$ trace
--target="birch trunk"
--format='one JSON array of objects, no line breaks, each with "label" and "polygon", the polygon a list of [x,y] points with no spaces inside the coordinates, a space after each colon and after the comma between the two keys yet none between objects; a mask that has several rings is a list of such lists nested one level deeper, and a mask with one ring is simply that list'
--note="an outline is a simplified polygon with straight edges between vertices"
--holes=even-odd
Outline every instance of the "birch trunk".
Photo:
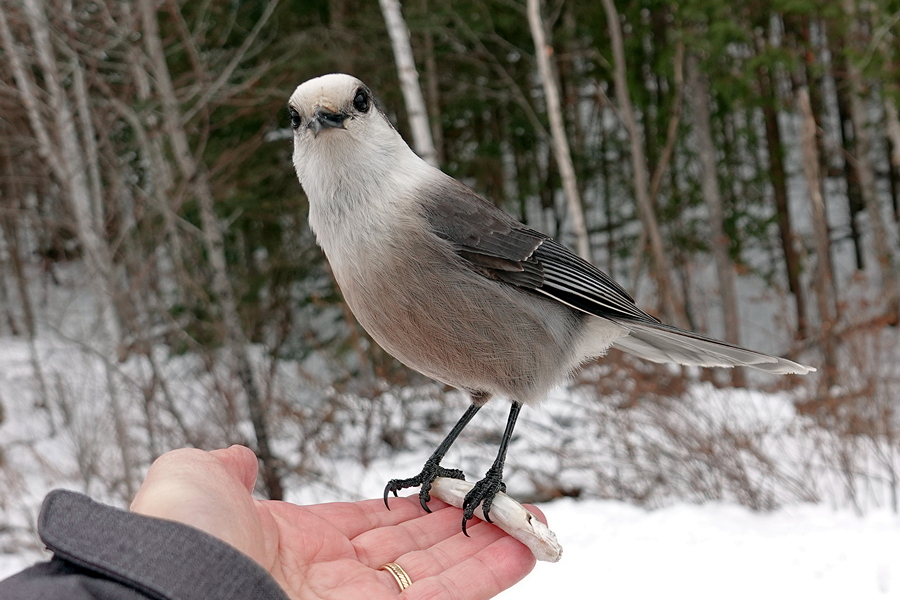
[{"label": "birch trunk", "polygon": [[271,451],[264,407],[247,349],[248,343],[241,321],[234,292],[228,279],[222,228],[215,213],[213,196],[207,174],[191,152],[179,104],[166,61],[153,0],[138,0],[145,44],[156,88],[161,100],[165,129],[173,149],[177,166],[185,180],[192,182],[199,204],[203,239],[212,273],[212,288],[218,300],[228,348],[247,398],[248,408],[257,443],[256,451],[262,463],[261,474],[270,499],[281,499],[283,493],[277,461]]},{"label": "birch trunk", "polygon": [[115,359],[122,337],[118,316],[113,300],[112,263],[106,245],[100,234],[102,228],[95,218],[85,167],[72,110],[62,85],[49,37],[49,26],[41,0],[26,0],[24,4],[39,65],[46,85],[53,117],[52,130],[45,124],[41,114],[39,97],[20,48],[12,36],[4,10],[0,8],[0,34],[14,73],[19,93],[28,114],[30,123],[38,141],[39,151],[48,161],[56,177],[65,188],[68,203],[74,217],[76,230],[84,255],[88,275],[94,282],[93,287],[97,292],[102,330],[106,336],[104,356]]},{"label": "birch trunk", "polygon": [[[693,131],[696,141],[701,170],[700,174],[702,195],[709,211],[709,225],[712,233],[711,248],[715,261],[724,318],[724,340],[732,344],[740,345],[740,329],[734,267],[729,255],[730,239],[725,231],[723,202],[717,176],[715,150],[711,129],[709,105],[711,98],[708,82],[704,74],[700,72],[697,55],[690,53],[687,60],[688,95],[691,101]],[[734,385],[742,385],[742,372],[735,370],[732,379]]]},{"label": "birch trunk", "polygon": [[409,31],[402,16],[399,0],[379,0],[381,9],[391,41],[399,78],[412,132],[414,149],[421,158],[434,166],[438,166],[435,148],[431,134],[428,116],[411,47]]},{"label": "birch trunk", "polygon": [[[438,69],[434,49],[434,35],[430,28],[424,32],[424,41],[427,109],[430,116],[432,138],[435,149],[435,164],[439,166],[444,163],[444,150],[443,131],[440,120],[440,108],[438,82]],[[422,0],[423,12],[428,13],[428,0]]]},{"label": "birch trunk", "polygon": [[[69,62],[73,80],[73,88],[76,101],[77,111],[82,134],[84,152],[87,164],[92,202],[91,205],[92,215],[95,225],[102,226],[106,221],[103,199],[102,183],[100,174],[99,155],[97,144],[97,139],[90,108],[84,70],[78,56],[73,56]],[[74,20],[70,13],[70,19]]]},{"label": "birch trunk", "polygon": [[580,256],[586,260],[591,261],[590,246],[573,163],[564,124],[559,89],[550,61],[553,50],[547,41],[543,21],[540,14],[540,0],[528,0],[527,5],[528,21],[535,47],[536,58],[544,92],[551,132],[551,141],[562,181],[572,225],[576,238],[576,247]]},{"label": "birch trunk", "polygon": [[682,327],[689,326],[684,303],[671,279],[671,266],[664,248],[654,206],[649,194],[648,181],[648,170],[630,97],[628,93],[623,39],[617,11],[612,0],[602,0],[606,15],[613,53],[615,90],[619,112],[628,132],[632,165],[634,173],[634,186],[639,216],[646,234],[650,250],[650,265],[652,278],[656,284],[662,312],[672,324]]},{"label": "birch trunk", "polygon": [[830,249],[830,237],[821,185],[817,136],[817,127],[813,113],[808,90],[804,87],[797,92],[797,103],[802,117],[801,132],[801,147],[803,158],[803,169],[808,190],[812,214],[817,263],[814,283],[821,326],[821,339],[824,357],[824,380],[823,385],[826,392],[835,382],[837,365],[833,329],[837,319],[837,305],[834,293],[834,280]]}]

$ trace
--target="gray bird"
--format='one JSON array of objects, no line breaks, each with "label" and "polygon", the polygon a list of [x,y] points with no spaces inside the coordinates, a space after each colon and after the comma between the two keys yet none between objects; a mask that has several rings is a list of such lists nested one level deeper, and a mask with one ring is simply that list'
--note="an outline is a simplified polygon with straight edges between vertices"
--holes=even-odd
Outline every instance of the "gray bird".
[{"label": "gray bird", "polygon": [[309,224],[326,255],[347,304],[366,331],[383,348],[406,365],[434,379],[468,392],[473,402],[416,476],[387,483],[383,501],[403,488],[418,486],[421,506],[426,510],[432,481],[440,476],[464,479],[461,471],[440,466],[445,453],[478,410],[494,395],[509,399],[512,406],[495,462],[464,499],[463,532],[479,503],[488,520],[493,497],[505,488],[502,477],[507,448],[522,404],[538,403],[581,364],[615,347],[650,361],[721,367],[748,366],[774,374],[809,373],[813,368],[718,341],[664,324],[638,308],[627,292],[609,276],[546,235],[525,226],[463,184],[422,160],[411,150],[378,107],[369,88],[354,76],[333,73],[301,83],[288,100],[294,137],[293,165],[309,201]]}]

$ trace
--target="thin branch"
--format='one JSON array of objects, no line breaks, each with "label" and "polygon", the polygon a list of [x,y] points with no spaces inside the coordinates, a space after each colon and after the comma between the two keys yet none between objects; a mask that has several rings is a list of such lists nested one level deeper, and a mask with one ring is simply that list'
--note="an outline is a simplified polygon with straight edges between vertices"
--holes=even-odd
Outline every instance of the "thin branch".
[{"label": "thin branch", "polygon": [[684,45],[683,40],[679,39],[676,44],[674,63],[674,77],[673,106],[668,124],[666,140],[663,151],[655,168],[650,185],[649,192],[652,202],[656,202],[664,173],[672,158],[681,116],[684,96],[683,92],[684,82]]},{"label": "thin branch", "polygon": [[191,108],[185,111],[182,116],[182,123],[188,123],[197,113],[205,108],[209,102],[225,85],[230,79],[235,70],[245,58],[252,45],[278,5],[279,0],[270,0],[261,16],[227,65],[213,83],[208,86],[204,93]]}]

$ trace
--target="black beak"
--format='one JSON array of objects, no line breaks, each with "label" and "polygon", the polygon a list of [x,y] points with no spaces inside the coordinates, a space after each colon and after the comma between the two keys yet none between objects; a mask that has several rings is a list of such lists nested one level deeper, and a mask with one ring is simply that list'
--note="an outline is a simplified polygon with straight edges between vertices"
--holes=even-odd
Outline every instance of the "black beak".
[{"label": "black beak", "polygon": [[335,113],[320,107],[315,110],[313,117],[309,120],[308,127],[314,135],[318,135],[323,129],[331,128],[344,129],[344,122],[348,116],[342,113]]}]

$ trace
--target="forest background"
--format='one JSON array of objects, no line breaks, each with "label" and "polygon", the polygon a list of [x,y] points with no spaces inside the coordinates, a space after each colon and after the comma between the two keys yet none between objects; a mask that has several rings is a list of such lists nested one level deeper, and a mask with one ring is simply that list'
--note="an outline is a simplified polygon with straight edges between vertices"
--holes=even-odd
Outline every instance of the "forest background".
[{"label": "forest background", "polygon": [[[588,369],[533,419],[537,433],[511,452],[511,489],[530,501],[566,496],[617,498],[655,507],[674,499],[731,499],[762,510],[788,501],[819,500],[855,507],[898,506],[900,363],[898,347],[900,220],[900,2],[624,1],[410,0],[400,10],[396,2],[267,0],[6,0],[0,6],[0,466],[4,546],[26,543],[34,510],[46,488],[62,481],[111,501],[127,502],[152,458],[173,447],[248,443],[262,459],[260,493],[277,499],[309,486],[345,495],[357,488],[342,477],[389,457],[425,447],[442,436],[465,402],[460,396],[405,369],[368,340],[346,309],[306,223],[306,200],[293,172],[287,98],[299,82],[327,72],[351,72],[368,83],[399,130],[421,154],[536,229],[558,237],[623,283],[643,307],[669,322],[819,367],[815,376],[771,379],[738,370],[700,371],[650,365],[616,353]],[[495,422],[470,434],[477,449],[497,442]],[[767,397],[789,408],[771,417]],[[756,407],[736,418],[728,405]]]}]

